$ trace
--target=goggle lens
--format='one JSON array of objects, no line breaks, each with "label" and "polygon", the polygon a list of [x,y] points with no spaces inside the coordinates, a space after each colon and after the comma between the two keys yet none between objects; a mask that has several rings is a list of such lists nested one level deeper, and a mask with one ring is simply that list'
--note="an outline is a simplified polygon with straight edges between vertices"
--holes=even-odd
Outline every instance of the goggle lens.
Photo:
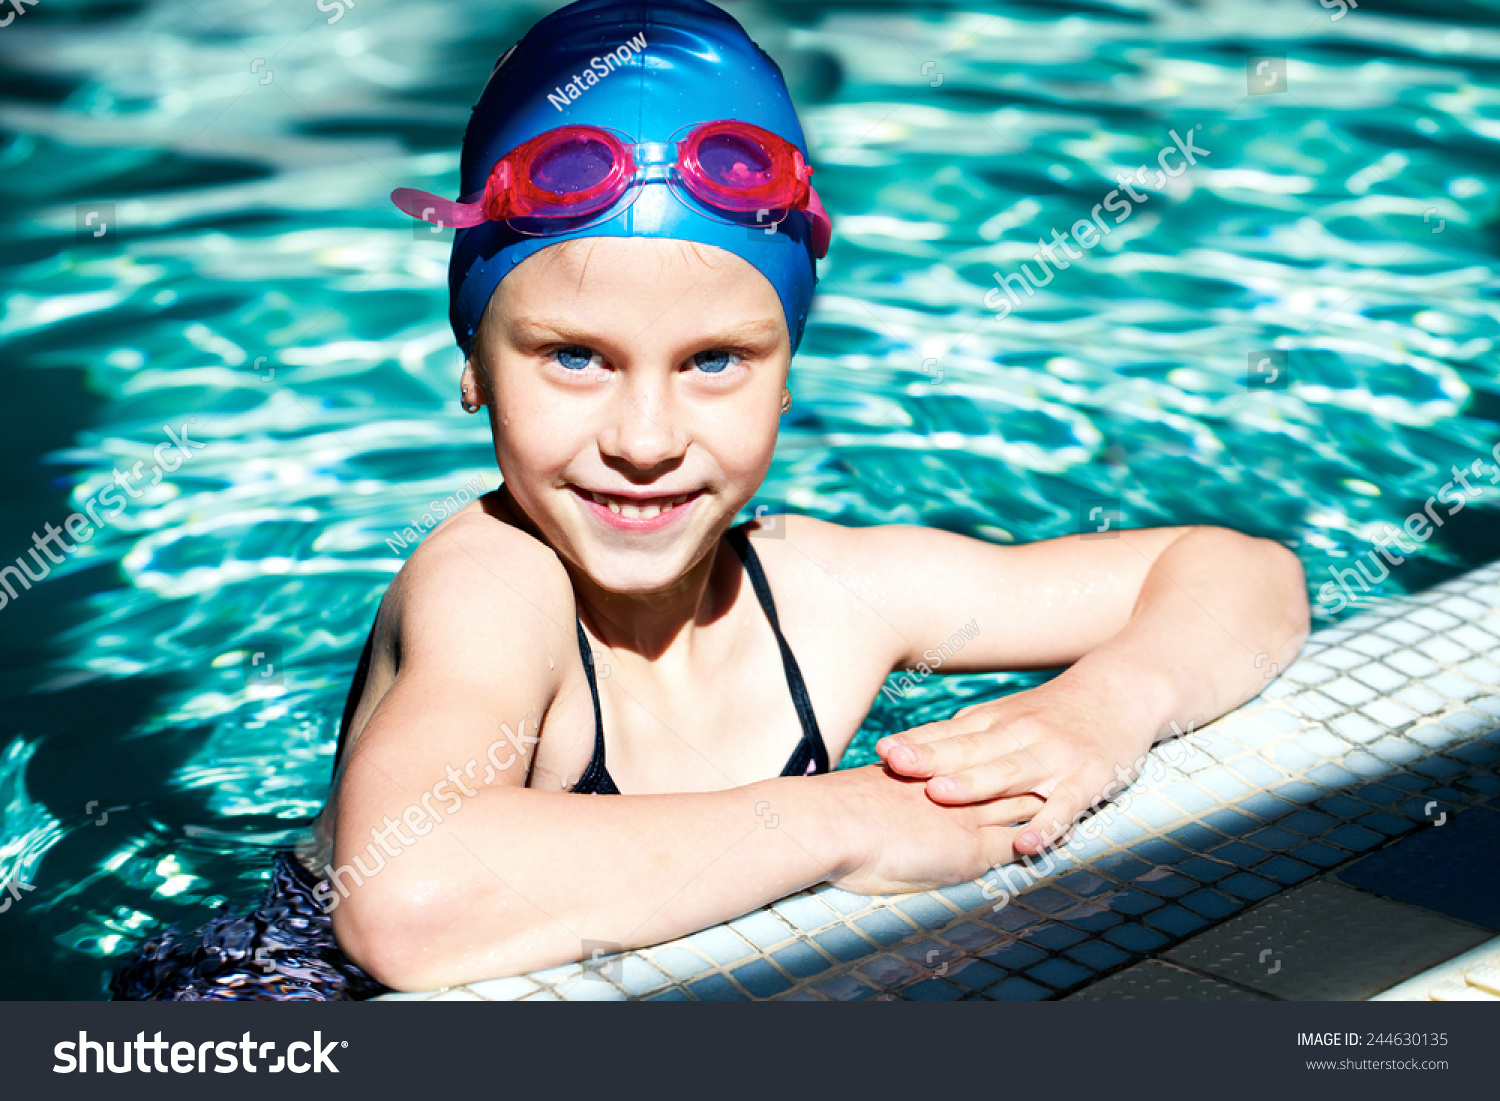
[{"label": "goggle lens", "polygon": [[742,135],[727,133],[720,133],[707,137],[698,147],[700,165],[712,181],[727,189],[744,189],[763,186],[772,179],[772,159],[759,144]]},{"label": "goggle lens", "polygon": [[540,189],[559,195],[571,195],[592,190],[605,181],[615,167],[615,151],[600,138],[589,136],[581,136],[561,141],[542,150],[531,162],[530,174],[533,182]]}]

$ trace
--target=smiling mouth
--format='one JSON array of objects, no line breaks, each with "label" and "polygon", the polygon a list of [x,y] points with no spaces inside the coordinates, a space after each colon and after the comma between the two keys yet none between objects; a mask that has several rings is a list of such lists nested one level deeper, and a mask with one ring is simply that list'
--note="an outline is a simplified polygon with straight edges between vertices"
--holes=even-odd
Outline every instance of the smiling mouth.
[{"label": "smiling mouth", "polygon": [[651,519],[699,495],[702,490],[671,496],[644,498],[633,498],[599,493],[573,486],[574,491],[626,519]]}]

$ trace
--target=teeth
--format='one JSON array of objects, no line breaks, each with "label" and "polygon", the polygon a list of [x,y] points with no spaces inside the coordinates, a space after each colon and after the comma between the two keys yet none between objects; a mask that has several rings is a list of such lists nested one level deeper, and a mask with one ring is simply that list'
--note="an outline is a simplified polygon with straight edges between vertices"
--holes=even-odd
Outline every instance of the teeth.
[{"label": "teeth", "polygon": [[666,510],[676,506],[687,500],[688,494],[667,499],[664,503],[643,505],[624,504],[600,494],[591,492],[590,496],[596,503],[609,508],[612,513],[631,519],[648,519],[656,517]]}]

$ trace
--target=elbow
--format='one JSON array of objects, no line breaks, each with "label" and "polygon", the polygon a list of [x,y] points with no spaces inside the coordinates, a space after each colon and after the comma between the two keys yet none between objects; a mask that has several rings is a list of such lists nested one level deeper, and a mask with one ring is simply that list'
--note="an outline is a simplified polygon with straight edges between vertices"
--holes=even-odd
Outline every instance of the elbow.
[{"label": "elbow", "polygon": [[1308,596],[1305,568],[1296,553],[1281,543],[1270,539],[1256,538],[1255,543],[1264,563],[1257,571],[1260,591],[1266,607],[1274,610],[1276,640],[1290,662],[1299,653],[1311,630],[1311,611]]},{"label": "elbow", "polygon": [[459,874],[458,869],[437,864],[400,867],[400,860],[343,894],[334,891],[327,898],[337,900],[331,914],[334,936],[345,955],[374,979],[398,992],[420,991],[509,976],[576,958],[543,934],[543,915],[503,888]]},{"label": "elbow", "polygon": [[452,912],[441,892],[388,869],[386,875],[368,879],[364,884],[350,885],[347,893],[333,892],[326,897],[333,906],[332,921],[335,938],[344,954],[374,979],[396,991],[420,991],[453,984],[453,967],[443,951],[445,924],[451,924]]}]

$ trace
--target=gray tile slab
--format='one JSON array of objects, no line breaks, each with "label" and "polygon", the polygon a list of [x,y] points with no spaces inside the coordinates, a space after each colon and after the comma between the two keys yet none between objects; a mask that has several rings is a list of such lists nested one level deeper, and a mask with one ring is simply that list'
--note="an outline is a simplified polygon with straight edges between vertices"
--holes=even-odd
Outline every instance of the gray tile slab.
[{"label": "gray tile slab", "polygon": [[1214,1001],[1243,1000],[1273,1000],[1265,995],[1234,986],[1207,975],[1159,960],[1152,959],[1140,962],[1067,996],[1064,1000],[1102,1001],[1127,1000],[1169,1001],[1175,1000]]},{"label": "gray tile slab", "polygon": [[1260,903],[1246,913],[1162,953],[1165,959],[1288,1000],[1362,1000],[1482,942],[1491,934],[1432,913],[1323,880],[1318,880]]}]

